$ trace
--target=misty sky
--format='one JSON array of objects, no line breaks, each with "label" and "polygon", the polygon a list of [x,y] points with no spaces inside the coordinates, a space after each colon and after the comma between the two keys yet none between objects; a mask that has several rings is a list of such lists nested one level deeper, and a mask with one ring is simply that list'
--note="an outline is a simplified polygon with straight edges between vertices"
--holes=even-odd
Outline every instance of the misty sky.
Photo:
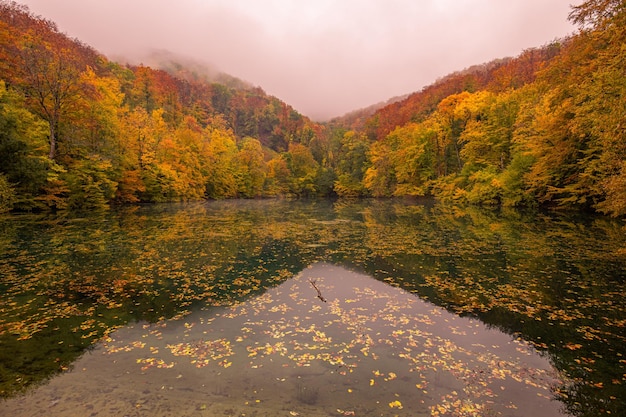
[{"label": "misty sky", "polygon": [[527,48],[540,46],[576,31],[567,20],[571,3],[578,4],[583,0],[165,0],[19,0],[34,12],[57,23],[60,30],[92,46],[112,59],[127,57],[137,63],[152,50],[166,50],[211,64],[220,70],[261,87],[315,120],[323,120],[397,96],[416,91],[449,73],[498,58],[517,55]]}]

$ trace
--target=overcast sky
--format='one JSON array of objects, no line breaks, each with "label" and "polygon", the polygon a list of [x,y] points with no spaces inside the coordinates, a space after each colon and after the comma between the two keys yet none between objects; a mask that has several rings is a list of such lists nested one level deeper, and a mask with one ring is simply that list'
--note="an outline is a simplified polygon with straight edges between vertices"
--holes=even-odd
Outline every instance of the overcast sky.
[{"label": "overcast sky", "polygon": [[220,70],[261,87],[315,120],[323,120],[397,96],[416,91],[449,73],[498,58],[517,55],[527,48],[540,46],[576,31],[567,20],[571,3],[579,4],[581,0],[19,0],[34,12],[57,23],[61,31],[86,43],[113,59],[123,56],[140,59],[151,50],[166,50],[212,64]]}]

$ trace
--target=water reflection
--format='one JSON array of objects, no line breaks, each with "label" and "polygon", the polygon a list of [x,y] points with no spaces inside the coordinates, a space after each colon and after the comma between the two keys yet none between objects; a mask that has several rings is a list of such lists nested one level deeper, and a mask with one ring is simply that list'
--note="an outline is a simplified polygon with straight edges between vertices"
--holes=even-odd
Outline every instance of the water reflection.
[{"label": "water reflection", "polygon": [[[551,388],[560,383],[554,369],[528,343],[487,327],[478,320],[456,316],[441,308],[363,274],[325,263],[315,263],[293,278],[263,294],[229,307],[206,307],[185,316],[152,324],[137,324],[117,331],[75,363],[74,369],[29,394],[26,398],[9,400],[0,409],[17,416],[43,413],[52,416],[117,415],[251,415],[262,416],[295,415],[310,416],[345,415],[367,416],[384,415],[526,415],[551,417],[559,415],[559,404],[552,399]],[[327,302],[320,301],[310,281],[314,281]]]},{"label": "water reflection", "polygon": [[[130,323],[184,323],[189,314],[211,306],[219,309],[269,294],[306,267],[321,262],[356,269],[380,282],[399,288],[446,311],[485,323],[509,335],[510,340],[521,338],[547,358],[566,379],[557,389],[560,403],[574,417],[621,415],[626,407],[626,362],[624,355],[626,316],[626,235],[623,221],[598,217],[578,218],[564,214],[502,212],[444,207],[397,200],[344,202],[320,201],[229,201],[194,204],[148,206],[84,218],[16,216],[0,219],[0,397],[14,397],[68,368],[81,369],[77,359],[112,331]],[[197,369],[189,354],[175,355],[166,345],[159,345],[159,354],[168,354],[171,358],[143,355],[144,362],[119,365],[116,379],[125,380],[138,369],[158,370],[163,377],[187,360],[190,368]],[[427,380],[435,380],[434,369],[420,360],[438,364],[441,375],[453,372],[429,355],[415,358],[405,351],[405,366],[423,366]],[[328,302],[319,304],[320,314],[332,314],[332,307],[350,296],[334,297],[328,292],[340,287],[327,279],[318,282]],[[426,413],[445,413],[444,398],[431,397],[432,383],[419,404]],[[465,363],[474,351],[446,333],[439,337],[453,341],[452,363]],[[525,416],[510,404],[501,385],[491,407],[504,410],[499,415]],[[393,337],[376,328],[397,346],[411,341],[425,345],[429,335],[408,332]],[[315,393],[301,383],[291,389],[319,407],[326,384]],[[202,353],[223,348],[218,343],[187,347],[202,361]],[[394,400],[378,398],[387,413],[401,412]],[[226,356],[219,360],[233,363],[227,368],[218,365],[219,372],[233,372],[238,363]],[[482,386],[485,381],[464,373],[452,376],[469,384],[473,377]],[[181,407],[175,399],[163,397],[162,409]],[[305,281],[303,289],[317,302],[315,289]],[[452,390],[464,396],[466,386],[457,381]],[[464,367],[486,366],[486,362],[475,359]],[[405,413],[412,401],[397,397]],[[474,407],[460,398],[447,403]],[[360,334],[348,328],[348,342]],[[101,385],[111,384],[105,368]],[[350,368],[338,363],[354,374],[365,366]],[[274,353],[270,358],[275,361],[286,356]],[[133,402],[119,391],[120,401]],[[513,375],[513,368],[507,363],[503,369]],[[476,339],[488,349],[493,343]],[[243,345],[231,342],[235,353]],[[346,406],[336,405],[341,411],[353,411]],[[361,375],[367,383],[376,377]],[[56,408],[62,403],[49,396]],[[236,397],[220,396],[226,403]],[[391,382],[400,380],[401,369]],[[334,342],[349,343],[335,336]],[[20,400],[8,402],[17,408]],[[413,389],[422,383],[411,381]],[[377,320],[388,325],[392,320]]]}]

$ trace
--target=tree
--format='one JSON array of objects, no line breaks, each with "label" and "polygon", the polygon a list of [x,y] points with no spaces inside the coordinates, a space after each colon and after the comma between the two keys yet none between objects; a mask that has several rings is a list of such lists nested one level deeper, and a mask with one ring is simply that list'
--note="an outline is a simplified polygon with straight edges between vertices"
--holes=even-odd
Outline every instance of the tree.
[{"label": "tree", "polygon": [[126,94],[126,99],[132,108],[141,107],[149,114],[157,108],[155,85],[152,68],[141,66],[132,68],[134,76],[129,90]]},{"label": "tree", "polygon": [[4,83],[0,81],[0,162],[0,173],[6,182],[5,191],[10,189],[14,193],[13,197],[5,201],[5,205],[11,200],[11,207],[23,209],[31,209],[36,205],[35,198],[46,185],[49,165],[51,161],[47,158],[47,123],[27,110],[24,106],[24,98],[15,91],[7,89]]},{"label": "tree", "polygon": [[47,41],[39,34],[32,32],[26,36],[21,45],[20,50],[22,61],[22,86],[28,98],[34,103],[40,114],[49,124],[49,159],[56,159],[62,120],[67,114],[81,93],[80,74],[85,66],[72,50],[63,45],[54,45]]},{"label": "tree", "polygon": [[118,197],[119,201],[163,201],[160,179],[167,181],[168,176],[162,176],[157,166],[157,153],[161,144],[168,132],[167,127],[162,117],[163,113],[161,109],[155,110],[149,115],[143,107],[137,107],[131,111],[127,111],[122,114],[120,123],[119,170],[118,180],[121,184],[122,190]]},{"label": "tree", "polygon": [[388,140],[397,143],[397,149],[390,157],[395,167],[397,185],[394,194],[399,195],[426,195],[431,181],[435,179],[435,158],[434,146],[440,134],[440,126],[434,121],[430,119],[419,124],[411,123],[395,130],[389,135]]},{"label": "tree", "polygon": [[114,163],[119,164],[120,155],[121,117],[126,110],[123,105],[123,94],[121,93],[119,81],[115,78],[107,76],[98,76],[92,68],[88,67],[86,71],[80,74],[80,80],[83,90],[81,95],[77,98],[73,107],[74,111],[67,118],[73,122],[65,128],[66,135],[65,144],[66,152],[77,157],[81,156],[98,154]]},{"label": "tree", "polygon": [[235,176],[232,167],[233,161],[237,154],[237,148],[234,135],[231,130],[226,130],[221,123],[208,126],[205,130],[205,135],[208,141],[207,156],[207,166],[206,197],[213,199],[231,198],[237,196],[237,185]]},{"label": "tree", "polygon": [[138,107],[126,114],[123,120],[123,133],[125,146],[123,150],[126,158],[126,163],[132,167],[136,167],[143,171],[155,161],[157,150],[160,142],[167,132],[167,128],[162,118],[163,111],[159,109],[154,111],[149,115],[143,107]]},{"label": "tree", "polygon": [[374,142],[370,147],[368,154],[370,164],[365,173],[363,181],[364,185],[374,197],[389,197],[395,194],[397,183],[395,167],[390,158],[390,156],[394,150],[393,145],[387,139],[382,141]]},{"label": "tree", "polygon": [[309,148],[299,143],[290,143],[288,151],[284,156],[291,173],[291,182],[290,191],[297,195],[310,196],[316,194],[317,190],[315,186],[316,180],[316,176],[319,166],[313,157]]},{"label": "tree", "polygon": [[264,188],[266,194],[271,196],[280,195],[285,195],[289,193],[291,172],[290,171],[286,160],[283,155],[278,155],[271,159],[267,164],[267,171],[266,182]]},{"label": "tree", "polygon": [[363,183],[363,179],[368,166],[367,154],[369,146],[364,136],[357,134],[353,131],[348,131],[343,136],[338,153],[338,158],[339,162],[336,170],[337,178],[334,184],[334,189],[337,194],[342,197],[359,197],[366,194],[367,190]]},{"label": "tree", "polygon": [[140,196],[147,190],[141,176],[141,172],[137,169],[122,169],[117,179],[118,185],[116,190],[115,201],[122,204],[132,204],[140,202]]},{"label": "tree", "polygon": [[235,159],[236,167],[237,185],[238,193],[242,196],[248,198],[261,196],[266,177],[266,166],[262,147],[260,141],[250,137],[243,139]]},{"label": "tree", "polygon": [[466,91],[457,94],[451,95],[443,99],[437,106],[437,113],[441,128],[442,137],[441,148],[440,152],[443,152],[442,158],[444,173],[458,172],[462,169],[463,165],[461,158],[461,149],[462,145],[460,137],[467,123],[474,117],[476,109],[472,100],[473,95]]},{"label": "tree", "polygon": [[110,162],[97,156],[91,156],[74,161],[71,167],[65,175],[70,193],[68,200],[68,208],[76,210],[105,210],[109,208],[109,204],[115,196],[117,185],[115,181],[111,180],[112,174],[112,166]]},{"label": "tree", "polygon": [[589,0],[573,9],[570,19],[586,28],[568,51],[569,61],[562,64],[570,66],[569,85],[573,86],[570,93],[575,104],[575,115],[570,124],[575,137],[584,139],[579,165],[579,174],[574,183],[569,186],[570,192],[578,196],[577,200],[589,199],[596,209],[604,213],[616,216],[626,215],[626,132],[625,123],[626,105],[626,89],[623,69],[626,65],[626,51],[623,46],[626,42],[626,6],[623,1],[613,0]]},{"label": "tree", "polygon": [[4,174],[0,173],[0,213],[3,213],[12,210],[16,200],[16,194],[15,190],[11,185]]},{"label": "tree", "polygon": [[188,200],[196,200],[205,198],[207,175],[207,159],[209,154],[208,145],[202,128],[193,117],[187,116],[183,120],[172,136],[173,146],[174,151],[167,160],[179,174],[179,190],[181,198]]},{"label": "tree", "polygon": [[569,18],[573,22],[583,27],[589,27],[600,28],[619,14],[623,14],[626,10],[623,0],[588,0],[577,6],[573,6]]}]

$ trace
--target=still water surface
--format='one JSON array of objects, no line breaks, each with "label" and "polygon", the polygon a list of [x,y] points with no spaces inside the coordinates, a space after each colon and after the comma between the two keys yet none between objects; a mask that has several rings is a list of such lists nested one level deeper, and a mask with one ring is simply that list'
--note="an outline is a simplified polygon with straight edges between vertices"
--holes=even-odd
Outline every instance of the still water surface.
[{"label": "still water surface", "polygon": [[626,380],[624,275],[626,256],[624,224],[615,220],[516,212],[498,213],[475,209],[452,209],[406,201],[361,201],[352,203],[323,201],[230,201],[201,204],[153,206],[80,218],[16,216],[1,220],[0,255],[0,374],[1,390],[0,415],[103,416],[281,416],[586,416],[619,415],[624,411]]}]

